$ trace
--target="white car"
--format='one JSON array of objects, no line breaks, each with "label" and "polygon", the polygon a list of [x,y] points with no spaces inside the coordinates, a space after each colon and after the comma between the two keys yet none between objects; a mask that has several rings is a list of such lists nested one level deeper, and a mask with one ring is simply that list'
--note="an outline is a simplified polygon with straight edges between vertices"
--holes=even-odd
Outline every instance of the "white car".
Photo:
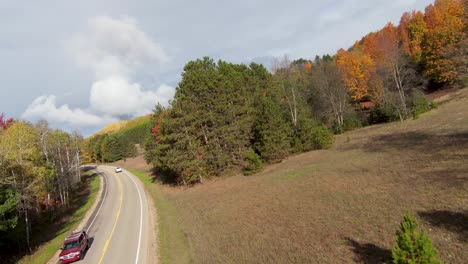
[{"label": "white car", "polygon": [[122,172],[122,168],[118,167],[116,168],[115,169],[116,174],[117,173]]}]

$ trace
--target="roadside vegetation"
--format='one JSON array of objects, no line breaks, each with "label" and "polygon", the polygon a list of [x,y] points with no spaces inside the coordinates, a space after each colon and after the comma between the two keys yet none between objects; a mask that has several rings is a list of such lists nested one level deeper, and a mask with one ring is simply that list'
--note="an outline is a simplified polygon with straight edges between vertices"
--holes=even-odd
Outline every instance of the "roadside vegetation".
[{"label": "roadside vegetation", "polygon": [[36,233],[37,241],[41,241],[39,246],[31,255],[27,255],[21,258],[17,263],[22,264],[40,264],[47,263],[63,244],[65,237],[75,230],[84,216],[91,207],[96,199],[99,188],[100,181],[98,176],[94,172],[88,171],[83,176],[83,182],[79,184],[79,191],[76,192],[69,208],[68,208],[57,217],[58,222],[52,223],[47,223],[40,224]]},{"label": "roadside vegetation", "polygon": [[78,187],[82,186],[83,179],[80,170],[79,146],[82,138],[78,133],[68,133],[58,130],[50,129],[46,121],[40,121],[36,124],[10,119],[6,119],[0,114],[0,259],[0,263],[9,262],[25,254],[30,254],[45,241],[51,239],[52,232],[44,233],[44,228],[60,220],[64,213],[75,208],[74,201],[81,191]]}]

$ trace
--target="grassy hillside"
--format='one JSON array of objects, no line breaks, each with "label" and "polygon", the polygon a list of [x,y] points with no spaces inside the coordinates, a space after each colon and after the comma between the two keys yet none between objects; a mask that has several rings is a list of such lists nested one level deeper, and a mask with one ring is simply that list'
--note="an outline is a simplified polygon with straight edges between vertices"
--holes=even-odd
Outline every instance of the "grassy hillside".
[{"label": "grassy hillside", "polygon": [[84,163],[103,162],[113,162],[122,159],[135,156],[139,154],[145,142],[145,140],[151,132],[152,122],[149,116],[142,116],[128,121],[122,121],[108,125],[99,132],[91,136],[85,140],[81,147],[82,159]]},{"label": "grassy hillside", "polygon": [[128,120],[122,120],[115,123],[112,123],[108,125],[103,128],[98,132],[91,136],[106,134],[111,134],[134,127],[141,124],[146,122],[149,118],[148,116],[142,116],[138,117],[134,118],[136,119]]},{"label": "grassy hillside", "polygon": [[[437,109],[423,115],[418,119],[373,126],[339,135],[333,149],[314,151],[289,158],[281,163],[269,167],[259,174],[252,176],[236,176],[215,180],[190,188],[157,186],[160,197],[167,206],[161,207],[158,212],[165,228],[182,231],[184,236],[163,236],[161,242],[163,259],[174,260],[181,247],[188,249],[192,263],[349,263],[356,262],[373,263],[388,262],[394,242],[394,235],[404,214],[408,212],[413,213],[432,239],[445,263],[466,263],[468,259],[466,248],[468,237],[468,89],[460,90],[451,100],[441,102]],[[180,245],[172,249],[167,245]],[[127,161],[127,166],[133,165]]]}]

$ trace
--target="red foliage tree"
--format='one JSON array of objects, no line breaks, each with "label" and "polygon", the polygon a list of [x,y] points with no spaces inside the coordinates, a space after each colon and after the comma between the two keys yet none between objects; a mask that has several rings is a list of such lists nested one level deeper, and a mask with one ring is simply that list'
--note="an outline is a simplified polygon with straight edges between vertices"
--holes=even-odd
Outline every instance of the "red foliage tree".
[{"label": "red foliage tree", "polygon": [[6,119],[5,115],[2,113],[0,113],[0,130],[5,130],[9,128],[14,122],[15,120],[12,118],[10,118]]},{"label": "red foliage tree", "polygon": [[160,131],[162,120],[162,114],[158,117],[156,125],[151,129],[152,134],[154,135],[155,143],[158,144],[160,140],[159,133],[160,135]]}]

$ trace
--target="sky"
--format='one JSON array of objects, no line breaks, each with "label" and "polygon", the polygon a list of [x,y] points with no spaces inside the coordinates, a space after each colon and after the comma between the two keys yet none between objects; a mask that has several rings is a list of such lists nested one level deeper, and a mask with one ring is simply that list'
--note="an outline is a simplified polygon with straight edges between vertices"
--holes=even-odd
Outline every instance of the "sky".
[{"label": "sky", "polygon": [[292,59],[302,58],[311,59],[316,55],[333,54],[340,48],[346,49],[369,32],[380,30],[388,21],[398,25],[402,12],[422,9],[433,2],[428,0],[263,0],[240,0],[234,1],[212,0],[185,1],[179,0],[144,0],[124,1],[86,0],[74,1],[52,0],[33,1],[17,0],[0,0],[0,112],[9,117],[35,122],[40,119],[46,119],[51,127],[68,131],[77,130],[86,136],[97,131],[109,123],[150,113],[156,104],[168,105],[174,94],[184,66],[188,61],[207,56],[236,63],[262,62],[267,68],[278,58],[286,55]]}]

